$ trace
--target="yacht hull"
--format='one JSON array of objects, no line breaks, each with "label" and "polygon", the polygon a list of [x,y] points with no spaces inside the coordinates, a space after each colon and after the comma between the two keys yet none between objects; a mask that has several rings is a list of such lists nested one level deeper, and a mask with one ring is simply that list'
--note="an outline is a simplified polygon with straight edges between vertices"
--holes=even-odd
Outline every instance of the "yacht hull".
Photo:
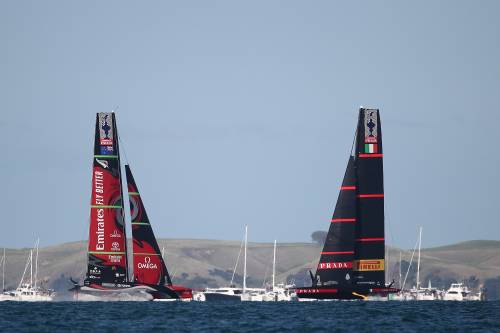
[{"label": "yacht hull", "polygon": [[388,297],[389,294],[398,293],[400,289],[386,287],[382,288],[371,288],[361,287],[345,288],[317,287],[304,287],[296,289],[296,294],[299,299],[332,300],[367,300]]},{"label": "yacht hull", "polygon": [[218,293],[204,293],[205,301],[223,301],[236,302],[240,302],[241,300],[241,295],[233,295]]},{"label": "yacht hull", "polygon": [[157,299],[163,300],[170,299],[174,300],[179,298],[178,294],[173,290],[165,286],[156,286],[128,283],[121,284],[101,284],[92,284],[81,286],[76,286],[70,291],[74,291],[74,299],[81,301],[149,301]]}]

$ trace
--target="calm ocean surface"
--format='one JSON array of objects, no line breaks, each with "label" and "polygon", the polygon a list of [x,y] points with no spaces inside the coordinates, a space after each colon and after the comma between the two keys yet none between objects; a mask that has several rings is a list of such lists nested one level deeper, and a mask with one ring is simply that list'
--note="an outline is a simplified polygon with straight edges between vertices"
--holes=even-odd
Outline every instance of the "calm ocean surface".
[{"label": "calm ocean surface", "polygon": [[34,303],[0,302],[0,332],[52,332],[56,331],[75,332],[114,332],[119,331],[142,332],[162,331],[177,332],[323,332],[460,332],[500,332],[500,301],[487,302],[355,302],[273,303],[211,303],[193,302],[189,303],[171,302],[68,302]]}]

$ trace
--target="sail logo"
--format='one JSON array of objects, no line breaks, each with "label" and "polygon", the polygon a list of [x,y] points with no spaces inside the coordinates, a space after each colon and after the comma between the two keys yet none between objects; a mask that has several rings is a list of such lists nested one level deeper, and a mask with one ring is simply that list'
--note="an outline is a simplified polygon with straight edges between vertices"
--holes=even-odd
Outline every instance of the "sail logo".
[{"label": "sail logo", "polygon": [[377,125],[378,119],[377,121],[378,110],[371,109],[367,109],[366,111],[365,109],[365,123],[364,121],[365,129],[365,143],[377,143],[377,135],[378,137],[377,129]]},{"label": "sail logo", "polygon": [[113,145],[113,129],[111,124],[111,120],[108,118],[111,118],[111,113],[99,113],[99,117],[100,139],[100,144],[103,145],[109,146]]},{"label": "sail logo", "polygon": [[137,265],[138,268],[141,269],[156,269],[158,268],[156,263],[151,263],[151,258],[148,256],[146,256],[143,263],[139,262]]},{"label": "sail logo", "polygon": [[99,160],[101,159],[96,158],[96,162],[100,165],[105,169],[108,169],[109,165],[108,161],[104,160]]},{"label": "sail logo", "polygon": [[305,288],[303,289],[295,289],[296,293],[299,294],[310,294],[329,293],[337,293],[338,291],[338,289],[332,288],[324,288],[320,289],[310,288]]},{"label": "sail logo", "polygon": [[378,153],[378,146],[379,145],[370,143],[371,144],[365,144],[365,153],[368,154],[374,154]]},{"label": "sail logo", "polygon": [[318,270],[329,269],[349,269],[353,267],[353,266],[352,262],[324,262],[318,264]]},{"label": "sail logo", "polygon": [[108,145],[110,146],[101,146],[100,151],[102,156],[103,155],[112,155],[114,151],[112,145]]},{"label": "sail logo", "polygon": [[120,251],[120,244],[117,242],[113,242],[112,244],[112,248],[110,248],[114,251]]},{"label": "sail logo", "polygon": [[122,259],[122,255],[109,255],[108,258],[110,263],[121,263]]},{"label": "sail logo", "polygon": [[95,205],[105,205],[104,200],[104,173],[95,168],[94,169],[94,185],[95,201]]},{"label": "sail logo", "polygon": [[97,208],[97,228],[96,233],[97,239],[96,248],[95,246],[96,251],[103,251],[104,249],[104,210],[103,208],[99,208],[98,210]]},{"label": "sail logo", "polygon": [[354,263],[354,270],[357,271],[380,271],[385,269],[384,264],[384,259],[371,259],[369,260],[356,260]]},{"label": "sail logo", "polygon": [[94,266],[91,270],[90,268],[90,273],[94,275],[99,275],[101,274],[101,270],[99,268],[95,267]]}]

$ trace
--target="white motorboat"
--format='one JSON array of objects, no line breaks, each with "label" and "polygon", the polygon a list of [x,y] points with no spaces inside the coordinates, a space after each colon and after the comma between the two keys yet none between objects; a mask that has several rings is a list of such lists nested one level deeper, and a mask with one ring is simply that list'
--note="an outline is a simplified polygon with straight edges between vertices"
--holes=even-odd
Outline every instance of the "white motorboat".
[{"label": "white motorboat", "polygon": [[442,300],[451,301],[477,301],[481,300],[481,292],[477,294],[472,293],[472,291],[466,286],[462,283],[452,283],[449,289],[445,293]]},{"label": "white motorboat", "polygon": [[28,302],[39,301],[52,301],[55,294],[53,290],[49,289],[45,289],[37,287],[35,287],[27,283],[20,285],[17,289],[12,291],[6,292],[0,295],[0,300],[7,301],[24,301]]}]

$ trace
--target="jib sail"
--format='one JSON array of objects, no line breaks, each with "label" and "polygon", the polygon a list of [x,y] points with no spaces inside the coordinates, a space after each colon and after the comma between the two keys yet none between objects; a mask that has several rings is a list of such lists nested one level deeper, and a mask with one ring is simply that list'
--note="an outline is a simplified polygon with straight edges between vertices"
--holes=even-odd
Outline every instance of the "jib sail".
[{"label": "jib sail", "polygon": [[385,267],[384,214],[383,160],[381,123],[378,109],[360,109],[356,140],[356,154],[355,158],[357,185],[357,218],[355,238],[355,253],[353,265],[354,280],[357,285],[366,285],[385,286]]},{"label": "jib sail", "polygon": [[343,286],[341,285],[352,284],[352,272],[355,247],[354,238],[357,219],[356,210],[356,183],[354,159],[351,155],[348,162],[344,178],[341,186],[340,191],[325,243],[318,265],[314,283],[323,286],[334,285]]},{"label": "jib sail", "polygon": [[117,127],[114,113],[98,113],[96,117],[95,143],[94,148],[91,205],[88,251],[88,268],[86,280],[86,284],[95,283],[123,283],[128,281],[126,239],[123,211],[120,164]]},{"label": "jib sail", "polygon": [[133,246],[134,282],[153,285],[171,285],[172,283],[151,226],[144,206],[134,179],[129,165],[125,165],[126,174],[130,206],[132,230]]}]

